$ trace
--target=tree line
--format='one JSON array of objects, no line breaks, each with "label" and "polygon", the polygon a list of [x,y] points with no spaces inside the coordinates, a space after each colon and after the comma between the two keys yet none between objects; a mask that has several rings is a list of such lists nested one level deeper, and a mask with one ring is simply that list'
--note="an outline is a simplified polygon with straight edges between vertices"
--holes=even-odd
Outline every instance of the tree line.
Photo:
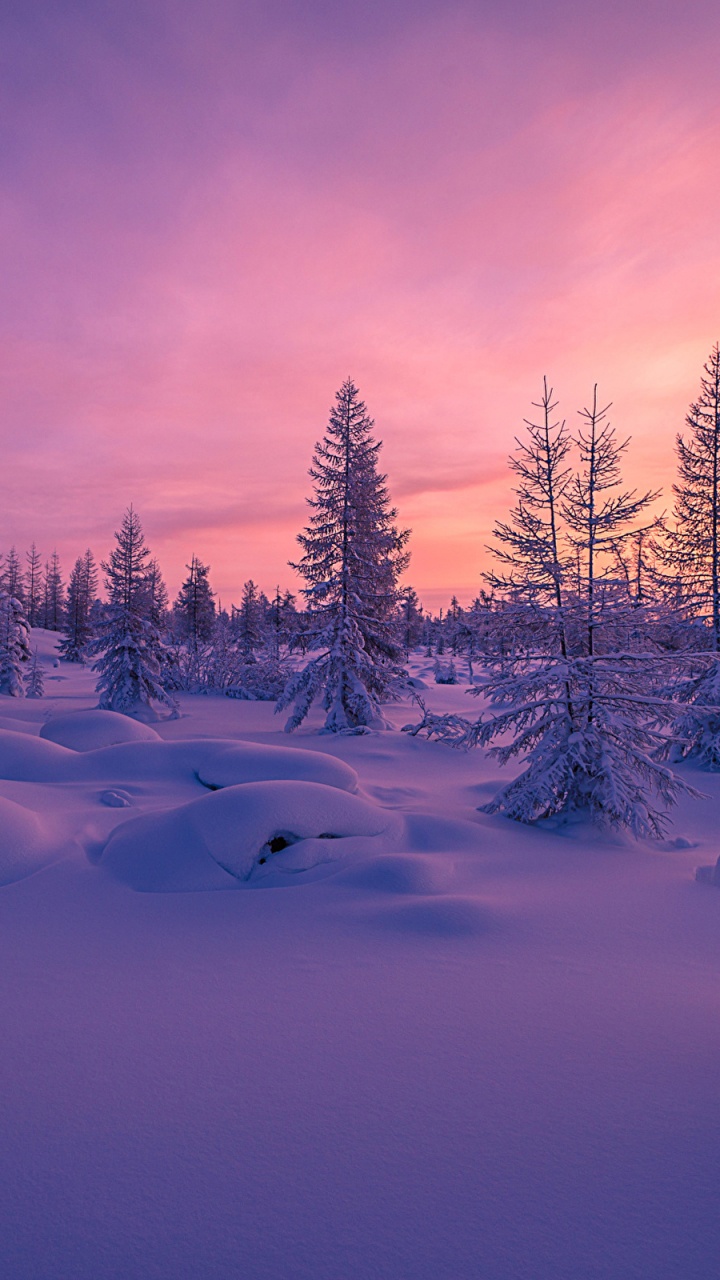
[{"label": "tree line", "polygon": [[720,352],[715,345],[677,445],[678,471],[671,514],[652,516],[658,493],[624,487],[621,466],[630,441],[618,438],[596,388],[573,429],[561,418],[547,381],[510,459],[516,502],[492,534],[493,564],[469,609],[454,599],[436,616],[426,613],[413,589],[400,583],[408,563],[408,531],[398,527],[367,409],[351,379],[341,386],[310,466],[312,493],[295,569],[304,581],[301,605],[289,591],[269,599],[249,580],[238,607],[219,608],[210,585],[208,566],[194,556],[172,609],[158,565],[146,546],[138,514],[128,509],[103,570],[108,601],[97,600],[98,572],[90,551],[76,561],[65,596],[56,555],[44,567],[32,547],[24,574],[14,551],[6,559],[1,583],[0,690],[22,694],[29,660],[28,624],[62,629],[61,652],[68,661],[93,661],[102,706],[138,715],[173,713],[178,690],[275,699],[289,714],[286,729],[298,728],[315,702],[323,705],[325,732],[361,732],[384,724],[383,705],[409,687],[407,660],[419,647],[434,664],[435,680],[452,684],[462,677],[485,704],[478,718],[434,714],[421,701],[422,719],[407,729],[462,746],[483,745],[503,762],[518,757],[523,769],[488,807],[524,821],[583,811],[642,835],[662,833],[667,808],[689,787],[671,766],[686,758],[715,769],[720,763]]}]

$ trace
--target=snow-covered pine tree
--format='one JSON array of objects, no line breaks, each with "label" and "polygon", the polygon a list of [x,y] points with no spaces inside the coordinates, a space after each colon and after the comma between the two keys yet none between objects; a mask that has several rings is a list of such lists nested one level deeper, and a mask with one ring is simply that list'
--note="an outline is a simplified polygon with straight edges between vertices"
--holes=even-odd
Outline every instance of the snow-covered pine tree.
[{"label": "snow-covered pine tree", "polygon": [[678,479],[674,487],[675,498],[674,519],[664,547],[665,559],[678,590],[681,616],[701,626],[693,628],[698,654],[686,660],[684,673],[677,678],[672,687],[673,696],[687,708],[678,724],[681,754],[712,770],[720,769],[720,346],[715,344],[704,367],[699,398],[691,406],[686,419],[688,435],[677,437]]},{"label": "snow-covered pine tree", "polygon": [[98,674],[99,706],[146,720],[157,719],[154,703],[176,715],[176,705],[161,683],[162,644],[158,630],[152,619],[152,598],[148,577],[150,557],[138,516],[131,506],[125,513],[120,530],[115,535],[116,543],[103,567],[108,599],[99,633],[89,646],[89,653],[97,658],[93,668]]},{"label": "snow-covered pine tree", "polygon": [[215,691],[223,693],[233,684],[239,663],[235,637],[230,618],[226,610],[219,606],[216,611],[211,639],[206,651],[204,674],[205,687],[207,691]]},{"label": "snow-covered pine tree", "polygon": [[552,422],[552,393],[545,384],[540,425],[529,423],[529,443],[520,443],[511,467],[519,477],[518,501],[509,521],[495,528],[502,571],[488,575],[494,587],[511,591],[513,600],[527,607],[523,641],[516,651],[502,654],[489,664],[489,676],[478,690],[488,697],[491,711],[472,724],[457,716],[438,717],[426,712],[421,726],[408,728],[464,746],[487,745],[502,765],[518,757],[526,767],[483,809],[527,822],[576,811],[606,825],[628,829],[636,836],[661,836],[666,822],[666,810],[688,787],[657,759],[667,749],[677,709],[666,699],[655,697],[648,685],[648,667],[661,660],[654,655],[622,651],[616,643],[626,637],[627,595],[619,596],[610,574],[614,547],[657,495],[628,492],[621,489],[620,460],[628,442],[619,444],[594,391],[592,407],[581,411],[583,424],[576,441],[580,456],[580,470],[572,476],[566,462],[570,441],[564,423]]},{"label": "snow-covered pine tree", "polygon": [[407,662],[411,653],[421,642],[423,634],[423,610],[416,592],[412,586],[407,585],[400,591],[400,604],[399,608],[400,630],[405,661]]},{"label": "snow-covered pine tree", "polygon": [[27,567],[25,573],[25,595],[27,619],[30,627],[35,627],[40,625],[42,614],[43,591],[42,584],[42,560],[34,541],[26,555]]},{"label": "snow-covered pine tree", "polygon": [[53,551],[50,561],[46,562],[43,586],[43,616],[42,625],[47,629],[54,631],[61,630],[63,622],[65,602],[65,590],[62,577],[58,553]]},{"label": "snow-covered pine tree", "polygon": [[66,661],[77,663],[84,662],[93,633],[91,618],[91,611],[97,596],[97,583],[98,575],[92,551],[88,548],[83,556],[77,558],[70,577],[63,626],[63,636],[58,647],[61,654]]},{"label": "snow-covered pine tree", "polygon": [[234,610],[234,627],[239,653],[244,663],[254,662],[258,653],[262,649],[264,642],[263,610],[260,591],[252,579],[244,583],[240,607]]},{"label": "snow-covered pine tree", "polygon": [[265,627],[268,639],[269,651],[274,660],[279,662],[284,636],[283,602],[279,585],[278,585],[267,614]]},{"label": "snow-covered pine tree", "polygon": [[31,698],[38,698],[44,696],[44,675],[42,666],[39,662],[38,657],[38,652],[36,647],[33,654],[32,664],[28,676],[26,697]]},{"label": "snow-covered pine tree", "polygon": [[193,652],[197,652],[199,646],[209,641],[212,636],[215,618],[215,605],[214,596],[209,583],[209,566],[203,564],[194,554],[188,567],[188,576],[183,583],[173,608],[173,612],[180,636]]},{"label": "snow-covered pine tree", "polygon": [[168,591],[157,558],[151,557],[148,563],[146,579],[149,605],[148,618],[161,636],[167,626],[169,601]]},{"label": "snow-covered pine tree", "polygon": [[16,697],[25,697],[24,674],[30,656],[29,630],[21,602],[3,591],[0,594],[0,693]]},{"label": "snow-covered pine tree", "polygon": [[20,559],[15,546],[11,546],[6,558],[2,573],[2,588],[8,596],[17,600],[25,609],[24,576]]},{"label": "snow-covered pine tree", "polygon": [[395,524],[397,513],[391,506],[385,476],[378,473],[377,464],[381,444],[372,438],[373,423],[354,383],[348,378],[337,393],[324,439],[316,445],[310,476],[314,483],[314,497],[308,500],[313,512],[305,531],[297,537],[304,554],[295,566],[308,583],[304,590],[314,625],[314,647],[320,650],[289,682],[278,702],[278,710],[294,705],[285,729],[290,732],[301,724],[315,699],[320,697],[326,714],[324,732],[352,732],[371,725],[384,725],[379,704],[398,688],[403,676],[399,665],[402,653],[397,636],[398,580],[409,559],[405,548],[410,531],[399,532]]}]

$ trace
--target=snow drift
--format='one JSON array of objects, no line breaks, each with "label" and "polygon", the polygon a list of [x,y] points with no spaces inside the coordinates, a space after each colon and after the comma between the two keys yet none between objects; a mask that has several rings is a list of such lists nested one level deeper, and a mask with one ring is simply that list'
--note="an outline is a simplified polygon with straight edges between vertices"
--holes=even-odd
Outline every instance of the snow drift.
[{"label": "snow drift", "polygon": [[79,711],[51,717],[40,729],[40,738],[80,752],[89,751],[123,743],[145,741],[160,741],[159,736],[151,726],[116,712],[97,708]]},{"label": "snow drift", "polygon": [[125,823],[112,834],[102,854],[101,865],[131,887],[143,891],[179,891],[236,888],[264,866],[295,873],[354,854],[372,853],[394,843],[403,827],[398,817],[362,800],[322,784],[285,781],[268,781],[234,786],[167,812],[149,815]]}]

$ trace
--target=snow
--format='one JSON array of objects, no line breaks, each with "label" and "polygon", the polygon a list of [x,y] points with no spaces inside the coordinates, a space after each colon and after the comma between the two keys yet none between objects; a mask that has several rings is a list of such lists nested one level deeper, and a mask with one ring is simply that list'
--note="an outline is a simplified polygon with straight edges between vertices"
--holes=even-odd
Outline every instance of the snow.
[{"label": "snow", "polygon": [[287,876],[365,852],[371,852],[398,837],[402,824],[394,815],[345,792],[318,783],[275,780],[232,786],[168,812],[142,817],[115,830],[101,856],[101,866],[135,889],[161,891],[236,888],[256,873],[270,872]]},{"label": "snow", "polygon": [[[711,799],[681,799],[667,841],[655,845],[599,835],[581,823],[529,829],[477,810],[507,777],[480,752],[465,754],[395,732],[320,738],[321,711],[290,741],[268,704],[180,694],[181,719],[157,725],[157,738],[78,751],[38,736],[43,724],[80,711],[96,716],[92,672],[62,662],[39,700],[0,698],[0,778],[0,1026],[0,1185],[3,1197],[0,1274],[17,1280],[453,1280],[716,1280],[720,1230],[717,1216],[720,893],[694,879],[697,864],[716,865],[720,778],[681,764],[680,772]],[[466,686],[430,686],[423,696],[432,710],[467,714]],[[397,728],[419,713],[406,703],[382,707]],[[268,840],[283,832],[294,840],[259,862]]]},{"label": "snow", "polygon": [[40,737],[77,751],[86,751],[127,742],[159,740],[159,736],[150,726],[113,711],[97,709],[78,711],[52,717],[41,728]]},{"label": "snow", "polygon": [[4,885],[31,874],[50,861],[56,854],[58,840],[49,823],[43,822],[37,814],[8,799],[0,798],[0,885]]}]

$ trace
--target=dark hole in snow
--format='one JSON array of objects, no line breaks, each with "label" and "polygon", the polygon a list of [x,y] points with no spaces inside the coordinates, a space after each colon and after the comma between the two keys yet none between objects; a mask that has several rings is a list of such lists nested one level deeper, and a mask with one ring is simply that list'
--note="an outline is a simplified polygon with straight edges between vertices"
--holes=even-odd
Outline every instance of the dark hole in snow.
[{"label": "dark hole in snow", "polygon": [[[259,865],[264,865],[270,856],[283,850],[307,837],[301,837],[289,832],[279,832],[266,842],[261,851],[258,861]],[[321,833],[315,838],[322,839],[336,839],[340,838],[335,833]]]},{"label": "dark hole in snow", "polygon": [[280,852],[298,841],[302,838],[290,832],[279,832],[264,844],[258,861],[260,865],[265,864],[269,856]]}]

